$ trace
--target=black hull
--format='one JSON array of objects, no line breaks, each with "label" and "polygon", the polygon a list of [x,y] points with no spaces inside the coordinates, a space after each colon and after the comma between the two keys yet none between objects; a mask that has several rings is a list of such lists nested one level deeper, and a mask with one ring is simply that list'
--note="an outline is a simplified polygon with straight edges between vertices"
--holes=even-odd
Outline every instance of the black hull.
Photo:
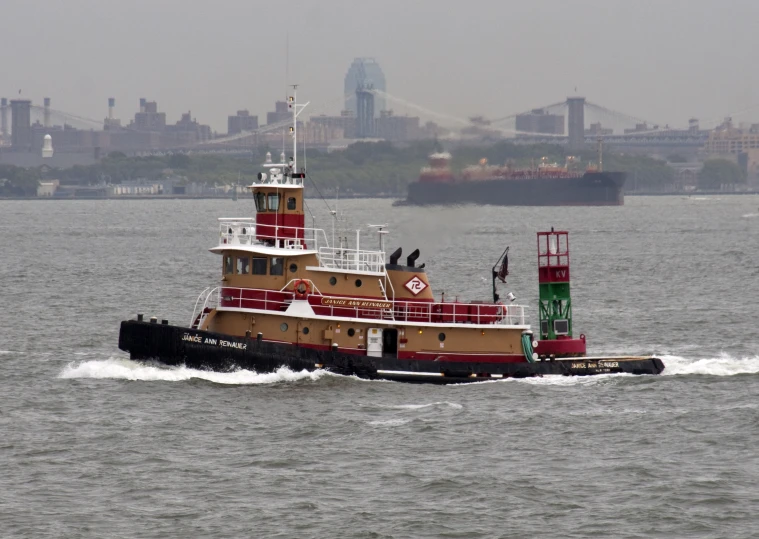
[{"label": "black hull", "polygon": [[528,363],[483,363],[418,360],[400,360],[393,358],[360,356],[331,350],[319,350],[275,342],[259,341],[255,338],[233,337],[222,334],[148,322],[125,321],[120,324],[119,349],[129,352],[132,360],[155,360],[168,365],[184,365],[190,368],[227,372],[239,369],[251,370],[259,373],[273,372],[282,367],[286,367],[294,371],[324,369],[341,375],[354,375],[362,378],[445,384],[486,381],[502,377],[520,378],[544,375],[587,375],[612,373],[659,374],[665,367],[659,358],[580,358]]},{"label": "black hull", "polygon": [[623,205],[624,201],[623,187],[626,179],[626,172],[587,172],[580,178],[548,178],[493,180],[477,180],[451,183],[417,182],[409,184],[407,203],[417,205],[444,205],[469,203],[511,206],[566,206]]}]

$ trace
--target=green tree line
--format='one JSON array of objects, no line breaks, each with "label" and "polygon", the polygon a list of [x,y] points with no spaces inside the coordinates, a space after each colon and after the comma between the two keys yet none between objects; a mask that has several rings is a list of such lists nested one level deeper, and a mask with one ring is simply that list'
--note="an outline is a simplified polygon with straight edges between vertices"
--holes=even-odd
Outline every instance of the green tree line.
[{"label": "green tree line", "polygon": [[[59,170],[20,169],[6,166],[0,168],[0,196],[33,196],[38,181],[43,177],[60,179],[62,184],[88,185],[107,183],[115,184],[142,179],[153,181],[168,177],[180,177],[184,181],[216,185],[241,183],[246,185],[252,183],[260,171],[267,151],[271,152],[275,161],[279,160],[280,148],[258,148],[247,156],[215,154],[173,154],[158,156],[130,157],[118,152],[111,153],[95,164]],[[404,195],[407,184],[418,177],[421,168],[427,164],[429,154],[440,149],[435,141],[421,141],[399,148],[387,142],[356,143],[341,151],[326,153],[311,150],[299,156],[299,167],[306,166],[308,176],[307,187],[312,189],[312,179],[324,195],[332,194],[337,190],[346,195]],[[455,173],[484,159],[493,164],[509,163],[519,167],[535,166],[544,157],[550,162],[564,163],[567,151],[563,146],[548,144],[516,144],[511,141],[500,141],[490,145],[457,147],[453,151],[452,167]],[[606,151],[604,157],[604,169],[629,172],[627,190],[670,190],[674,182],[674,172],[665,162],[647,157],[627,155]],[[716,182],[729,183],[731,176],[726,172],[716,175],[711,164],[706,174],[716,180],[703,181],[712,185]],[[597,161],[597,153],[589,150],[578,155],[578,168]]]}]

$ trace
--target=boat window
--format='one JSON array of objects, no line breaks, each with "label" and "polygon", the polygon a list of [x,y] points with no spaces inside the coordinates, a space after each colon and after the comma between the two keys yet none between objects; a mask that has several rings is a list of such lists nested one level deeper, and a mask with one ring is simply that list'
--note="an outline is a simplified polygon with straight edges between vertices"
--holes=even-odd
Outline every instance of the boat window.
[{"label": "boat window", "polygon": [[274,212],[278,211],[280,199],[280,195],[272,193],[268,195],[268,210]]},{"label": "boat window", "polygon": [[289,326],[288,325],[288,324],[283,322],[280,326],[280,330],[283,332],[287,331]]},{"label": "boat window", "polygon": [[284,274],[284,258],[280,257],[272,257],[271,260],[270,275],[275,275],[280,276]]},{"label": "boat window", "polygon": [[225,255],[224,273],[230,275],[234,273],[234,260],[232,256],[231,255],[227,255],[226,257]]},{"label": "boat window", "polygon": [[261,258],[253,257],[252,262],[252,269],[251,273],[254,275],[266,275],[267,265],[267,258]]},{"label": "boat window", "polygon": [[445,341],[446,337],[445,333],[443,333],[441,332],[438,336],[440,342],[441,342]]},{"label": "boat window", "polygon": [[244,257],[237,257],[237,274],[246,275],[249,273],[250,259],[246,256]]},{"label": "boat window", "polygon": [[266,211],[266,194],[258,191],[255,195],[255,204],[257,212],[262,212]]},{"label": "boat window", "polygon": [[329,280],[330,285],[335,286],[337,282],[337,278],[335,276],[331,276]]},{"label": "boat window", "polygon": [[347,332],[347,333],[349,337],[353,337],[355,334],[355,329],[353,328],[349,328]]},{"label": "boat window", "polygon": [[302,329],[302,333],[306,335],[309,334],[310,331],[308,327],[303,327]]},{"label": "boat window", "polygon": [[289,272],[292,273],[296,273],[298,270],[298,268],[297,264],[293,263],[292,262],[289,266]]},{"label": "boat window", "polygon": [[361,287],[362,285],[362,280],[360,279],[356,279],[355,284],[356,287]]},{"label": "boat window", "polygon": [[294,197],[289,197],[287,201],[287,209],[290,210],[295,210],[296,208],[296,198]]}]

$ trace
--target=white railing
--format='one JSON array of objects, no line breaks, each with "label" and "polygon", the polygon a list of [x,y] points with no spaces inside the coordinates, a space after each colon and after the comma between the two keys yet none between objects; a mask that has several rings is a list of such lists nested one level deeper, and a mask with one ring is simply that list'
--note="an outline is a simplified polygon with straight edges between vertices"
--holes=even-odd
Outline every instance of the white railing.
[{"label": "white railing", "polygon": [[321,247],[319,250],[319,260],[322,267],[333,269],[340,269],[360,271],[369,271],[381,273],[385,273],[385,253],[381,251],[373,251],[331,247]]},{"label": "white railing", "polygon": [[202,291],[197,300],[194,308],[190,323],[190,328],[197,329],[201,327],[207,315],[209,310],[218,307],[219,303],[219,287],[212,289],[209,287]]},{"label": "white railing", "polygon": [[[414,302],[386,300],[382,298],[354,298],[342,296],[324,296],[312,287],[312,292],[307,298],[316,315],[340,318],[355,318],[402,322],[413,322],[453,325],[475,324],[480,325],[526,325],[525,307],[521,305],[509,305],[486,303],[430,302]],[[191,327],[199,318],[201,325],[208,309],[221,307],[262,310],[285,311],[294,298],[294,293],[285,289],[279,290],[256,289],[229,287],[218,287],[211,290],[206,289],[197,300],[192,320]]]},{"label": "white railing", "polygon": [[[244,246],[253,244],[260,240],[273,240],[275,244],[286,249],[302,250],[310,248],[318,250],[320,245],[327,246],[326,232],[322,229],[263,224],[258,224],[258,233],[255,218],[219,218],[220,245]],[[261,230],[267,232],[262,235]]]}]

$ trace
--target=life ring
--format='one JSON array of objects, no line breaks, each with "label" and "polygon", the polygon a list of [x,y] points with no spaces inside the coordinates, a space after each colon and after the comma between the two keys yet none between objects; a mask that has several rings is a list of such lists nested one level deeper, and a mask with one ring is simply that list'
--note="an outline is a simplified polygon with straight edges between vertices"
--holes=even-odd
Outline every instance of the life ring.
[{"label": "life ring", "polygon": [[308,281],[302,279],[295,282],[293,288],[296,299],[302,300],[307,298],[311,291],[310,284]]}]

